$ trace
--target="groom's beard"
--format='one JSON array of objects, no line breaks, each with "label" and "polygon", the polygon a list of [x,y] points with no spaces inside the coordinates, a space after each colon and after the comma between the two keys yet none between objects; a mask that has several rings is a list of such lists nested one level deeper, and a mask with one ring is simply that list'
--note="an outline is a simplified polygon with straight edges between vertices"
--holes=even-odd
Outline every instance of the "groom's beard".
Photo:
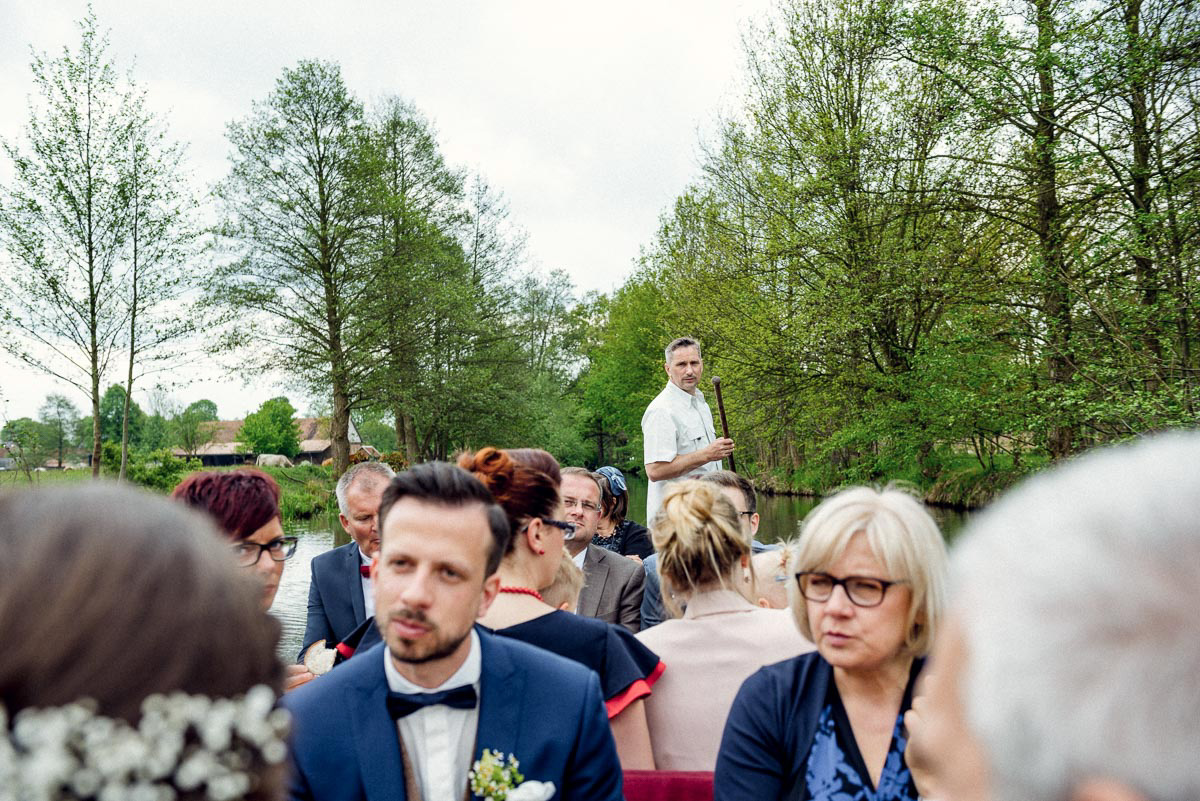
[{"label": "groom's beard", "polygon": [[471,627],[457,635],[444,633],[435,625],[429,622],[424,613],[402,610],[391,615],[389,619],[405,619],[428,626],[429,630],[420,638],[415,640],[404,638],[389,638],[385,628],[384,635],[390,653],[395,660],[411,664],[419,664],[438,660],[452,655],[470,634]]}]

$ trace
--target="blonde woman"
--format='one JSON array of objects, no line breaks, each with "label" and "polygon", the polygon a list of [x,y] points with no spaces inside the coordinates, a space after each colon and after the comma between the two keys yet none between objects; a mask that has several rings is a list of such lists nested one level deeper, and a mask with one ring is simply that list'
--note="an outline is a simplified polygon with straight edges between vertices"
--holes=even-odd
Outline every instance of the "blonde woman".
[{"label": "blonde woman", "polygon": [[738,511],[722,487],[709,482],[690,480],[674,484],[666,493],[652,533],[668,606],[677,615],[680,603],[687,605],[682,616],[641,632],[636,636],[671,665],[645,703],[656,767],[663,770],[710,771],[714,770],[722,727],[742,680],[764,665],[795,656],[813,648],[799,633],[788,611],[759,608],[749,602],[735,589],[744,582],[751,555],[751,543],[739,523]]},{"label": "blonde woman", "polygon": [[802,633],[816,645],[817,651],[761,669],[743,683],[726,722],[714,779],[714,801],[767,801],[786,798],[819,801],[868,797],[880,801],[916,801],[918,794],[905,761],[906,738],[901,724],[943,610],[947,559],[943,539],[934,521],[916,499],[900,490],[857,487],[827,498],[806,518],[792,563],[791,607]]}]

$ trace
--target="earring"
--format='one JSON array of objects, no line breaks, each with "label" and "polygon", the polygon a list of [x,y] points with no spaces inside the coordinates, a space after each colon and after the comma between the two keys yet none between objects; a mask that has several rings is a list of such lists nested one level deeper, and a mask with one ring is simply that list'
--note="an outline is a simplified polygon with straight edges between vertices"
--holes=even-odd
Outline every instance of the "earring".
[{"label": "earring", "polygon": [[538,549],[537,552],[539,555],[543,555],[546,553],[545,549]]}]

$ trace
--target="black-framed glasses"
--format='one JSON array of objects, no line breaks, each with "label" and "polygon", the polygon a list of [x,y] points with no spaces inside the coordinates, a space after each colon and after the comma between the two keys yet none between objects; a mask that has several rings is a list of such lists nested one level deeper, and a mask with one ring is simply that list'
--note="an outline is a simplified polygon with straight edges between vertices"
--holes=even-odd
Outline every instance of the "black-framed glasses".
[{"label": "black-framed glasses", "polygon": [[741,516],[745,516],[752,517],[755,513],[756,512],[746,511],[740,511],[737,513]]},{"label": "black-framed glasses", "polygon": [[563,531],[563,540],[573,540],[577,529],[576,524],[570,522],[551,519],[543,517],[540,520],[545,524],[558,528]]},{"label": "black-framed glasses", "polygon": [[823,572],[805,571],[794,574],[802,594],[809,601],[824,602],[829,600],[837,586],[842,586],[849,600],[856,606],[867,608],[877,606],[883,601],[888,588],[896,584],[905,584],[907,581],[890,581],[872,577],[850,576],[840,579]]},{"label": "black-framed glasses", "polygon": [[238,566],[248,567],[256,564],[264,551],[273,561],[282,562],[293,556],[296,550],[298,538],[294,536],[285,536],[264,544],[245,541],[238,542],[232,546],[236,562]]}]

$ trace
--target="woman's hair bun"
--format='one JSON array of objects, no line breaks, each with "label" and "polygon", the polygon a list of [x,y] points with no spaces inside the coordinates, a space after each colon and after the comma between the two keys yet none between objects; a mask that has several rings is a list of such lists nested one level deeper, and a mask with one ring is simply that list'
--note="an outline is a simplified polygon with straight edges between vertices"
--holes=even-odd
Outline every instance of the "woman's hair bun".
[{"label": "woman's hair bun", "polygon": [[488,446],[474,454],[464,453],[458,458],[458,465],[471,472],[480,480],[499,503],[503,504],[503,500],[512,484],[516,465],[512,459],[502,450]]}]

